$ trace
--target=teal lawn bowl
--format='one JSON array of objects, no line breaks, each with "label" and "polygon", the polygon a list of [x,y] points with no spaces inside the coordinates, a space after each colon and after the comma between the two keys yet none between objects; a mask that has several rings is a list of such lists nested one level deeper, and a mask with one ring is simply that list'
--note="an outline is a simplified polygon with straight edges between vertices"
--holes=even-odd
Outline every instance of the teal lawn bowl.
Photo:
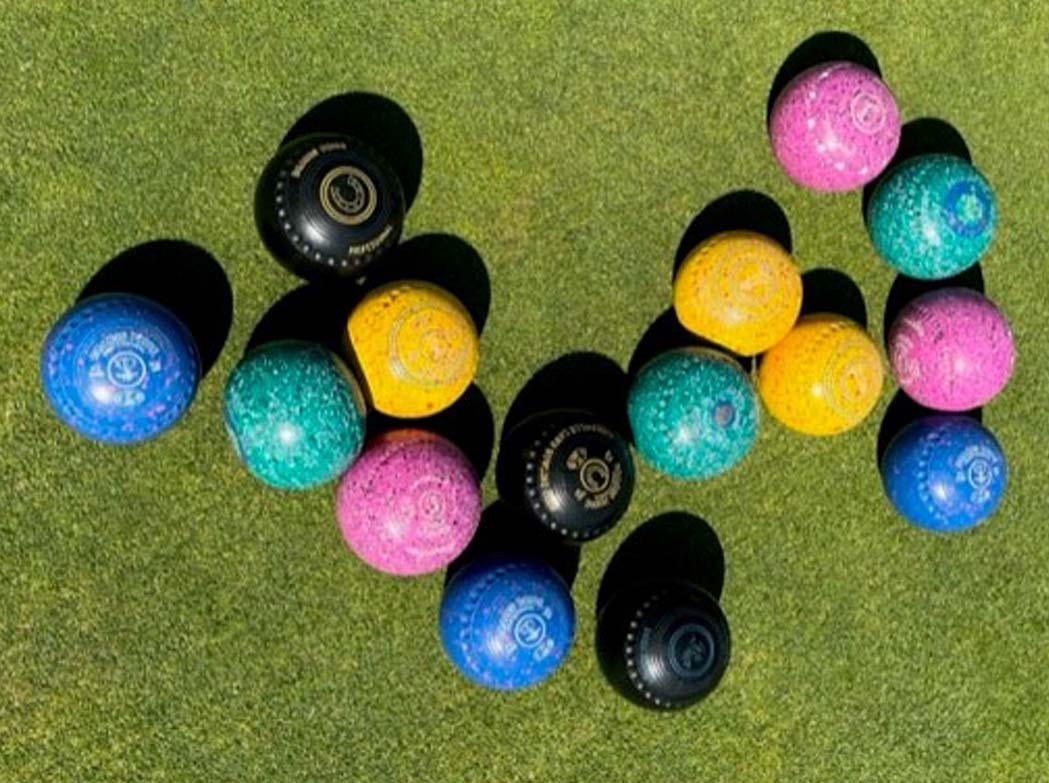
[{"label": "teal lawn bowl", "polygon": [[755,391],[750,381],[735,361],[719,352],[702,348],[683,348],[662,353],[644,366],[631,387],[628,400],[628,412],[636,445],[642,456],[659,470],[674,477],[689,479],[705,479],[723,473],[741,461],[751,449],[756,439],[759,425],[759,410]]},{"label": "teal lawn bowl", "polygon": [[872,241],[879,254],[893,267],[906,276],[928,280],[944,279],[958,274],[977,263],[988,249],[996,233],[998,212],[995,195],[989,183],[977,169],[965,160],[951,155],[934,154],[910,158],[890,172],[876,188],[868,205],[867,224]]},{"label": "teal lawn bowl", "polygon": [[225,417],[227,427],[239,455],[249,470],[263,482],[280,489],[306,489],[335,479],[355,461],[364,443],[366,410],[355,380],[339,358],[320,345],[299,341],[280,341],[261,346],[247,354],[230,376],[225,392]]}]

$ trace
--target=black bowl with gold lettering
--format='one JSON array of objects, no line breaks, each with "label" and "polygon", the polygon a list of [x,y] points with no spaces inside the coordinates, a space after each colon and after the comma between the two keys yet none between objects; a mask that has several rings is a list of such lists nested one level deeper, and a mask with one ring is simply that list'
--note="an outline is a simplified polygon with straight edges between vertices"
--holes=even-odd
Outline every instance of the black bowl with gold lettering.
[{"label": "black bowl with gold lettering", "polygon": [[306,279],[357,276],[398,242],[404,221],[405,203],[401,185],[395,173],[380,155],[359,141],[339,134],[313,134],[295,139],[283,147],[266,167],[257,186],[255,204],[256,222],[263,241],[271,253],[292,272]]},{"label": "black bowl with gold lettering", "polygon": [[703,589],[685,582],[665,580],[637,583],[627,586],[611,597],[597,619],[596,646],[600,665],[607,679],[620,694],[638,705],[659,710],[683,709],[700,701],[718,685],[729,663],[731,642],[728,622],[717,601]]},{"label": "black bowl with gold lettering", "polygon": [[501,494],[505,499],[525,509],[538,522],[568,541],[581,543],[593,539],[612,528],[626,512],[633,492],[635,472],[629,446],[624,439],[591,414],[577,411],[553,411],[535,415],[522,422],[504,439],[497,468]]}]

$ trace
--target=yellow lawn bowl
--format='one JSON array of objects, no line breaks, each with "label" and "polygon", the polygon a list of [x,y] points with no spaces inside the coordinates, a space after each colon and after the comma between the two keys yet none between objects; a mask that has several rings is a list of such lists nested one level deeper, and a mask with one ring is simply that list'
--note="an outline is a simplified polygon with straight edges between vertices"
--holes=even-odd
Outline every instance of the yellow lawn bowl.
[{"label": "yellow lawn bowl", "polygon": [[817,314],[802,317],[786,337],[763,356],[758,371],[758,391],[769,412],[786,426],[803,433],[813,435],[833,435],[854,428],[869,415],[879,399],[884,379],[883,362],[877,345],[860,325],[845,317],[834,314]]},{"label": "yellow lawn bowl", "polygon": [[790,254],[776,241],[760,233],[734,230],[717,234],[707,239],[690,252],[676,274],[673,293],[674,309],[681,324],[693,333],[747,357],[769,349],[785,337],[798,319],[802,298],[802,283],[799,271]]},{"label": "yellow lawn bowl", "polygon": [[405,418],[420,418],[440,412],[458,400],[474,380],[479,360],[479,338],[476,327],[468,311],[454,295],[433,284],[417,281],[401,281],[380,286],[366,296],[353,310],[348,320],[347,331],[351,352],[373,406],[384,414]]}]

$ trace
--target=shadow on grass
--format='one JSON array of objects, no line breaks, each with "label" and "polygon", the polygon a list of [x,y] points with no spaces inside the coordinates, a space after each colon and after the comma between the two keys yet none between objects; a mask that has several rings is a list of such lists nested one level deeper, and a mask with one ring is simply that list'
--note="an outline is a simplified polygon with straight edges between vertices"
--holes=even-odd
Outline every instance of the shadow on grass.
[{"label": "shadow on grass", "polygon": [[445,585],[462,567],[480,558],[496,555],[538,559],[547,562],[559,573],[569,587],[573,586],[579,567],[581,548],[567,544],[521,512],[502,501],[496,501],[484,510],[477,533],[465,551],[448,566],[445,575]]},{"label": "shadow on grass", "polygon": [[[879,427],[876,443],[876,465],[880,468],[885,452],[895,436],[908,425],[917,420],[928,416],[949,415],[941,411],[932,410],[921,405],[912,399],[902,390],[898,390],[886,410]],[[981,407],[960,413],[982,423],[983,416]]]},{"label": "shadow on grass", "polygon": [[680,323],[673,308],[668,308],[649,325],[635,349],[629,363],[627,374],[631,382],[649,362],[665,352],[681,348],[708,348],[719,352],[735,360],[747,375],[755,368],[756,358],[737,354],[724,347],[693,334],[684,328]]},{"label": "shadow on grass", "polygon": [[579,410],[592,414],[620,434],[626,435],[629,431],[626,414],[627,376],[619,365],[609,357],[593,352],[577,352],[561,356],[539,369],[520,390],[511,404],[504,421],[503,434],[507,435],[524,421],[539,413],[558,410]]},{"label": "shadow on grass", "polygon": [[368,289],[358,282],[350,280],[334,280],[305,284],[285,294],[270,307],[258,322],[250,335],[245,354],[266,343],[291,339],[320,343],[341,356],[344,360],[348,360],[345,335],[347,319],[352,309],[363,297]]},{"label": "shadow on grass", "polygon": [[744,230],[757,232],[773,239],[786,249],[788,253],[792,251],[792,236],[788,218],[778,202],[763,193],[751,190],[740,190],[727,193],[710,202],[694,217],[684,232],[675,255],[673,271],[674,276],[691,251],[713,235],[732,230]]},{"label": "shadow on grass", "polygon": [[495,428],[493,413],[484,393],[476,384],[472,384],[461,397],[450,407],[436,414],[422,418],[406,419],[390,416],[374,410],[368,412],[367,431],[369,439],[396,429],[420,429],[435,433],[456,444],[470,460],[479,477],[483,477],[489,468],[494,450]]},{"label": "shadow on grass", "polygon": [[431,233],[413,237],[400,244],[367,275],[366,284],[369,289],[385,283],[401,280],[422,280],[438,286],[455,295],[470,313],[479,333],[483,332],[489,313],[491,297],[490,277],[483,258],[469,242],[455,235],[443,233]]},{"label": "shadow on grass", "polygon": [[400,180],[404,194],[406,208],[410,208],[416,198],[421,181],[423,162],[423,151],[420,133],[409,115],[398,103],[384,96],[366,92],[349,92],[331,96],[312,107],[293,124],[281,142],[281,147],[302,136],[315,133],[337,133],[358,139],[377,151],[392,167]]},{"label": "shadow on grass", "polygon": [[802,276],[803,292],[801,315],[821,313],[833,313],[844,316],[856,322],[866,329],[868,325],[867,309],[864,297],[857,283],[847,274],[839,270],[827,268],[820,268],[805,272]]},{"label": "shadow on grass", "polygon": [[679,580],[697,585],[717,599],[721,597],[725,576],[725,562],[723,548],[715,531],[704,519],[686,512],[676,511],[662,514],[642,524],[627,537],[615,552],[601,580],[596,605],[598,613],[617,592],[627,585],[657,579]]},{"label": "shadow on grass", "polygon": [[207,251],[197,245],[181,240],[164,239],[146,242],[123,251],[98,270],[79,293],[78,301],[98,294],[119,292],[136,294],[155,301],[171,310],[185,325],[193,336],[200,355],[202,377],[208,373],[221,353],[227,339],[233,318],[233,294],[228,278],[218,261]]}]

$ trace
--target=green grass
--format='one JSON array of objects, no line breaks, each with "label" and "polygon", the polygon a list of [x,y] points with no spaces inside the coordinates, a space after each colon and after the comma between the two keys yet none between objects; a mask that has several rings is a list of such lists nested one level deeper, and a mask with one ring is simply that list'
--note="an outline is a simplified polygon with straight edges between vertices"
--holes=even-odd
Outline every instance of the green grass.
[{"label": "green grass", "polygon": [[[0,779],[15,781],[737,781],[1035,781],[1049,770],[1049,611],[1044,372],[1049,353],[1043,329],[1049,292],[1046,245],[1049,6],[1034,2],[861,2],[797,2],[362,3],[197,3],[154,0],[7,2],[2,11],[0,141],[0,510]],[[585,548],[574,592],[581,620],[569,663],[545,686],[513,696],[469,686],[443,658],[435,628],[441,576],[405,581],[382,577],[347,555],[332,518],[330,488],[296,495],[267,490],[241,469],[220,423],[221,390],[257,319],[295,280],[265,256],[251,214],[254,179],[292,121],[321,98],[352,89],[383,93],[407,109],[422,135],[426,165],[406,234],[449,231],[473,243],[488,264],[493,297],[479,381],[498,419],[535,369],[568,350],[598,350],[625,364],[645,327],[669,305],[669,269],[678,240],[695,212],[725,191],[748,187],[773,195],[789,214],[801,267],[836,266],[859,281],[877,337],[892,273],[876,259],[863,230],[858,195],[822,196],[800,190],[780,173],[768,150],[763,118],[768,87],[786,54],[813,31],[851,29],[873,48],[907,118],[936,114],[958,127],[999,194],[1004,228],[984,267],[988,292],[1012,318],[1021,354],[1013,383],[985,414],[1010,455],[1014,481],[1000,514],[979,532],[947,540],[907,528],[883,500],[873,457],[878,423],[892,390],[866,424],[841,438],[806,440],[767,420],[757,449],[737,471],[695,486],[641,471],[635,505],[617,531]],[[127,246],[157,237],[180,237],[204,245],[224,264],[235,294],[235,321],[225,350],[184,424],[154,443],[126,451],[93,446],[60,427],[44,403],[37,378],[39,345],[47,329],[99,266]],[[644,713],[615,697],[600,676],[592,647],[594,598],[604,567],[630,528],[673,508],[704,515],[720,534],[729,567],[724,602],[736,638],[733,663],[721,688],[698,709],[671,717]]]}]

